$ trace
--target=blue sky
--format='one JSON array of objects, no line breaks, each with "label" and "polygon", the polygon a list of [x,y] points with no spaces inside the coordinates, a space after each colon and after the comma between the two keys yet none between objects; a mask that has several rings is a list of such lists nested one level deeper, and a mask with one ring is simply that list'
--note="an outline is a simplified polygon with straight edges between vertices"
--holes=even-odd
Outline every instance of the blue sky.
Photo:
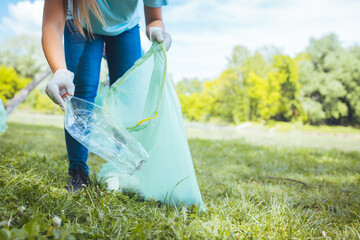
[{"label": "blue sky", "polygon": [[[331,32],[337,34],[345,46],[360,44],[360,34],[358,30],[360,23],[360,0],[169,0],[169,5],[164,8],[164,20],[168,31],[172,34],[173,44],[168,54],[169,62],[169,71],[176,81],[184,77],[197,77],[211,79],[217,77],[226,67],[227,62],[226,58],[230,56],[232,50],[235,45],[243,45],[254,51],[263,46],[274,46],[281,49],[283,53],[293,56],[302,51],[308,45],[310,37],[318,38]],[[2,0],[0,11],[0,41],[5,37],[23,33],[40,35],[43,0],[30,1],[10,0]]]}]

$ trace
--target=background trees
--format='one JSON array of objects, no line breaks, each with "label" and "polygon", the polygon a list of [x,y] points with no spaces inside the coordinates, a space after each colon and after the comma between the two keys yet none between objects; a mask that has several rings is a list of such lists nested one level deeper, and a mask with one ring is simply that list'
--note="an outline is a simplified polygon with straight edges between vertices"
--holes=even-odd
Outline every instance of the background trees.
[{"label": "background trees", "polygon": [[[287,56],[274,47],[261,48],[254,52],[250,51],[245,46],[235,46],[231,55],[228,59],[228,66],[217,78],[204,81],[196,78],[183,80],[177,83],[176,87],[182,106],[184,116],[191,121],[218,121],[226,123],[237,124],[247,121],[300,121],[311,124],[350,125],[356,126],[360,124],[360,46],[343,47],[337,36],[332,33],[319,39],[311,39],[309,44],[305,51],[294,57]],[[0,97],[5,104],[34,79],[36,74],[44,72],[48,67],[42,52],[39,39],[31,36],[19,36],[3,40],[0,52]],[[41,83],[27,97],[21,107],[48,113],[61,112],[43,92],[45,83]]]},{"label": "background trees", "polygon": [[19,76],[17,72],[11,67],[0,66],[0,97],[5,105],[11,98],[12,98],[23,88],[32,81],[30,78],[26,78]]},{"label": "background trees", "polygon": [[187,80],[179,82],[176,87],[179,94],[184,114],[189,120],[206,121],[213,119],[219,119],[224,122],[237,124],[246,121],[272,120],[287,121],[301,121],[313,124],[347,124],[356,125],[360,123],[360,46],[355,46],[344,48],[335,34],[330,34],[319,39],[311,39],[310,43],[304,52],[293,58],[283,54],[278,49],[261,49],[252,53],[243,46],[236,46],[231,56],[228,60],[228,68],[217,78],[211,81],[202,82],[198,80]]},{"label": "background trees", "polygon": [[[50,76],[50,71],[43,55],[40,40],[38,37],[27,35],[20,35],[15,37],[5,39],[1,42],[0,55],[0,97],[3,101],[6,107],[8,114],[12,112],[17,105],[22,103],[20,107],[47,113],[59,113],[60,111],[56,105],[45,95],[44,90],[45,84],[41,84],[46,78]],[[23,90],[20,94],[15,97],[21,90]]]}]

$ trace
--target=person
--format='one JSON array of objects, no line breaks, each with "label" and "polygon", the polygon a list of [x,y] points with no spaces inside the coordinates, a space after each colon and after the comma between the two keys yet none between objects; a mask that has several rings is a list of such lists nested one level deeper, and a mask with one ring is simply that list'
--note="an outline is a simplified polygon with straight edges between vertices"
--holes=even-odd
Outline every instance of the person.
[{"label": "person", "polygon": [[[53,73],[53,77],[47,85],[45,90],[48,96],[65,111],[65,104],[60,92],[65,90],[66,94],[93,102],[96,96],[99,82],[100,68],[104,45],[108,63],[110,83],[111,85],[128,70],[141,55],[139,24],[140,19],[137,0],[89,0],[85,1],[73,0],[45,0],[43,13],[42,40],[43,51]],[[89,168],[87,164],[88,150],[77,141],[65,130],[65,137],[69,163],[68,171],[70,178],[67,190],[77,192],[89,183]],[[143,0],[146,24],[146,32],[149,39],[153,41],[164,42],[167,51],[171,45],[171,36],[165,29],[162,17],[162,6],[167,4],[167,0]],[[61,42],[64,35],[64,44]]]}]

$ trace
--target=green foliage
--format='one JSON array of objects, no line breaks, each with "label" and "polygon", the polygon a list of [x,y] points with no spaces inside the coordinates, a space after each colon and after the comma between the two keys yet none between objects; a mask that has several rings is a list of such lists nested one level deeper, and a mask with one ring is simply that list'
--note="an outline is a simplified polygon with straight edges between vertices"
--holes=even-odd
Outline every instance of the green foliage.
[{"label": "green foliage", "polygon": [[280,83],[278,78],[276,78],[275,73],[269,73],[267,78],[263,78],[259,76],[252,72],[249,77],[249,83],[251,84],[251,88],[249,89],[252,105],[252,109],[253,115],[256,120],[259,116],[263,119],[268,119],[276,114],[279,108],[279,103],[281,95],[280,94]]},{"label": "green foliage", "polygon": [[205,84],[198,79],[194,78],[192,79],[184,79],[176,84],[176,90],[182,105],[183,112],[189,120],[194,121],[204,121],[208,111],[207,106],[207,101],[206,96],[202,95],[201,93]]},{"label": "green foliage", "polygon": [[236,102],[241,100],[242,91],[241,87],[237,87],[242,83],[239,79],[238,75],[234,69],[228,69],[222,73],[220,77],[210,82],[205,85],[204,95],[209,97],[211,99],[208,103],[212,106],[210,113],[212,117],[219,117],[223,118],[226,122],[233,122],[235,117],[235,113],[241,111],[241,109],[238,109]]},{"label": "green foliage", "polygon": [[35,74],[42,72],[48,67],[47,63],[42,51],[41,42],[39,37],[30,35],[20,35],[14,37],[6,38],[1,42],[0,55],[0,65],[3,65],[7,67],[11,67],[15,69],[16,73],[22,77],[29,78],[34,78]]},{"label": "green foliage", "polygon": [[[27,78],[20,77],[13,68],[10,67],[0,66],[0,86],[1,84],[0,93],[0,98],[3,101],[4,105],[12,98],[23,88],[27,86],[31,81],[31,79]],[[27,98],[20,106],[20,108],[26,108],[32,110],[30,111],[35,111],[39,112],[52,114],[53,113],[61,113],[60,108],[52,102],[44,92],[40,92],[37,88],[31,92]]]},{"label": "green foliage", "polygon": [[205,96],[198,92],[195,92],[189,95],[184,94],[180,94],[178,95],[181,102],[182,110],[183,108],[183,113],[189,120],[194,121],[204,121],[206,117],[206,115],[208,111],[207,107],[208,107],[207,103],[206,96]]},{"label": "green foliage", "polygon": [[[39,37],[28,35],[21,35],[16,37],[6,38],[1,42],[0,55],[0,97],[5,103],[19,92],[23,88],[30,83],[32,78],[37,74],[44,71],[48,66],[48,65],[42,51],[41,42]],[[46,95],[36,90],[30,94],[25,102],[20,106],[23,107],[32,108],[31,110],[47,113],[55,113],[59,111],[54,105],[46,96]]]},{"label": "green foliage", "polygon": [[[63,130],[56,127],[10,124],[7,132],[0,136],[0,239],[57,239],[234,239],[322,239],[326,235],[328,239],[360,239],[360,203],[359,190],[360,153],[306,148],[285,148],[253,146],[240,140],[228,141],[189,140],[198,182],[208,211],[199,213],[196,208],[188,208],[178,209],[154,202],[145,202],[135,195],[127,195],[110,191],[96,181],[96,171],[100,168],[99,159],[92,156],[89,160],[92,184],[79,195],[68,194],[64,188],[68,179],[67,174],[67,161]],[[285,177],[303,181],[311,186],[305,187],[299,183],[285,180],[268,178],[265,176]],[[59,226],[54,220],[55,215],[62,220]]]},{"label": "green foliage", "polygon": [[29,95],[26,99],[19,107],[19,108],[26,109],[37,112],[49,114],[53,114],[62,113],[58,105],[54,104],[51,100],[44,92],[40,92],[38,89],[34,89]]},{"label": "green foliage", "polygon": [[[0,97],[5,103],[10,99],[16,95],[16,93],[29,84],[36,74],[43,72],[48,66],[42,50],[40,38],[35,36],[27,35],[20,35],[10,38],[6,38],[1,42],[0,55]],[[48,113],[60,113],[59,108],[55,105],[52,102],[42,91],[35,89],[20,106],[23,108],[29,108],[33,111]]]},{"label": "green foliage", "polygon": [[0,97],[3,101],[5,105],[6,104],[8,100],[9,100],[14,97],[17,93],[18,92],[28,84],[31,82],[31,79],[27,78],[20,77],[13,68],[10,67],[0,66]]},{"label": "green foliage", "polygon": [[[221,118],[223,121],[237,124],[245,121],[254,120],[260,120],[277,119],[290,121],[299,115],[299,88],[297,62],[289,57],[282,55],[276,55],[271,61],[271,63],[267,63],[264,57],[258,52],[251,56],[247,50],[243,47],[236,47],[232,58],[229,63],[230,68],[224,71],[219,78],[205,83],[203,90],[195,93],[187,92],[186,96],[179,95],[183,108],[183,113],[188,119],[193,120],[216,118]],[[180,81],[177,86],[182,86]],[[240,58],[243,54],[246,58]],[[193,117],[197,114],[201,117]],[[201,104],[202,101],[206,101],[205,103]]]},{"label": "green foliage", "polygon": [[304,86],[304,107],[308,115],[309,121],[313,123],[326,122],[330,124],[358,124],[360,119],[359,103],[360,97],[360,72],[359,68],[360,64],[360,56],[357,54],[360,47],[354,47],[347,49],[342,47],[336,35],[331,34],[318,40],[312,39],[309,47],[305,50],[311,60],[307,63],[302,65],[303,68],[300,74],[300,80]]},{"label": "green foliage", "polygon": [[311,39],[310,44],[304,53],[300,53],[297,57],[293,58],[282,54],[275,48],[264,48],[257,51],[253,54],[243,46],[236,46],[229,60],[228,67],[217,79],[207,82],[199,88],[200,81],[192,83],[187,79],[177,84],[177,88],[183,108],[184,116],[190,120],[203,121],[214,119],[220,119],[225,122],[237,124],[246,121],[254,121],[265,120],[296,121],[300,120],[313,124],[325,123],[332,124],[343,124],[360,125],[360,46],[354,46],[347,49],[342,47],[336,35],[331,34],[318,39]]},{"label": "green foliage", "polygon": [[196,78],[190,79],[184,78],[186,79],[184,79],[176,84],[176,90],[178,95],[182,94],[189,95],[193,93],[198,93],[202,91],[203,89],[203,82]]},{"label": "green foliage", "polygon": [[289,121],[299,116],[299,111],[300,106],[299,95],[300,85],[298,79],[298,67],[297,62],[288,56],[279,55],[274,57],[274,64],[275,72],[269,74],[269,78],[274,82],[279,82],[280,87],[280,91],[279,105],[278,109],[276,113],[278,120]]}]

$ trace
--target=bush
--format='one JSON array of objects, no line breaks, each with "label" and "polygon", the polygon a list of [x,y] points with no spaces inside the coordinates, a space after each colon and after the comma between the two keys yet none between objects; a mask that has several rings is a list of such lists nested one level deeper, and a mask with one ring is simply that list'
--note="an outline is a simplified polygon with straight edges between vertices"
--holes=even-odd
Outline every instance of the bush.
[{"label": "bush", "polygon": [[12,98],[23,88],[28,85],[31,81],[31,79],[27,78],[23,78],[18,75],[14,69],[10,67],[0,66],[0,98],[4,101],[4,105]]},{"label": "bush", "polygon": [[30,93],[26,100],[20,105],[20,108],[27,109],[31,111],[39,112],[49,114],[60,114],[62,113],[59,107],[51,101],[51,100],[46,94],[41,92],[37,89],[36,89],[31,93]]}]

